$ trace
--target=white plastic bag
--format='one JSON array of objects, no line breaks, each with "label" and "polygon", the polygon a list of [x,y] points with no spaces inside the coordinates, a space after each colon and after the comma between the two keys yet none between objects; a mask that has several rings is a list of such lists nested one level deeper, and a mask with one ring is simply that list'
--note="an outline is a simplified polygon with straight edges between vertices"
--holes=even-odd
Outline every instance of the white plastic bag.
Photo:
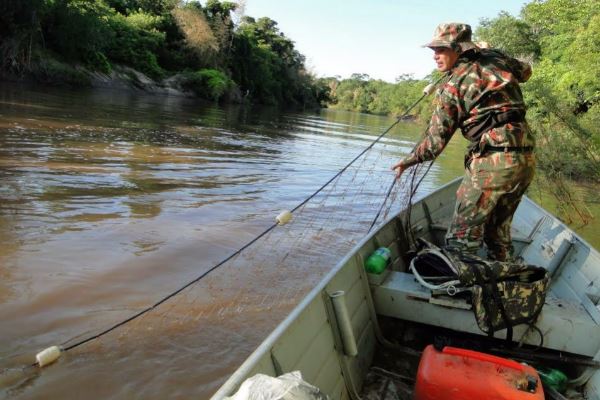
[{"label": "white plastic bag", "polygon": [[328,396],[323,393],[316,387],[311,385],[303,380],[300,371],[294,371],[275,378],[264,374],[258,374],[245,380],[235,394],[227,399],[232,400],[329,400]]}]

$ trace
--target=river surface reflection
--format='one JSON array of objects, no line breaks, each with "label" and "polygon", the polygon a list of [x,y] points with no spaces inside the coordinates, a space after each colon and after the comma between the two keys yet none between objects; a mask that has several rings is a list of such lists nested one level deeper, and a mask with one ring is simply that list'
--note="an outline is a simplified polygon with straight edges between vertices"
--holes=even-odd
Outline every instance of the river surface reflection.
[{"label": "river surface reflection", "polygon": [[[337,186],[357,184],[355,195],[334,192],[303,209],[306,218],[296,226],[266,238],[256,250],[251,249],[155,310],[97,340],[70,351],[56,364],[42,371],[19,368],[32,362],[35,352],[54,344],[69,345],[93,335],[151,305],[227,257],[265,229],[282,209],[291,209],[320,187],[394,122],[392,118],[328,110],[311,113],[281,113],[271,109],[219,107],[184,98],[147,96],[113,91],[74,91],[2,84],[0,88],[0,243],[0,395],[8,397],[37,398],[204,398],[209,396],[316,282],[364,235],[364,225],[377,209],[393,176],[388,167],[410,150],[424,127],[403,122],[386,137],[377,156],[350,171],[354,178]],[[463,138],[456,137],[422,183],[421,195],[462,174]],[[303,258],[305,263],[272,261],[284,252],[288,260]]]}]

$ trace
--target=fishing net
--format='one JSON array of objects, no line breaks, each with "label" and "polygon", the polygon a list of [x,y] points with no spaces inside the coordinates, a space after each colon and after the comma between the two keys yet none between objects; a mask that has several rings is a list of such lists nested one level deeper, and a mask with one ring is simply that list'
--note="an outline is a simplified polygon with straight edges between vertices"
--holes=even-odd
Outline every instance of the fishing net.
[{"label": "fishing net", "polygon": [[[67,352],[58,365],[43,371],[55,374],[53,381],[60,382],[61,389],[52,394],[59,396],[75,383],[70,378],[76,376],[78,388],[87,381],[92,386],[98,374],[110,375],[110,384],[98,388],[98,396],[135,397],[152,398],[158,395],[138,377],[146,376],[149,369],[157,369],[156,380],[173,387],[197,387],[197,393],[179,393],[174,396],[206,396],[214,391],[227,376],[314,286],[330,270],[367,234],[376,220],[377,224],[408,205],[426,169],[415,167],[396,182],[390,167],[402,155],[397,153],[398,146],[409,149],[410,144],[382,135],[348,166],[293,210],[293,219],[285,225],[273,225],[220,263],[205,267],[196,278],[166,296],[158,294],[154,305],[141,305],[135,310],[124,310],[120,320],[109,323],[105,328],[93,327],[77,336],[68,338],[60,344]],[[36,369],[17,379],[11,390],[17,393],[35,377],[45,373]],[[272,210],[274,218],[281,210]]]}]

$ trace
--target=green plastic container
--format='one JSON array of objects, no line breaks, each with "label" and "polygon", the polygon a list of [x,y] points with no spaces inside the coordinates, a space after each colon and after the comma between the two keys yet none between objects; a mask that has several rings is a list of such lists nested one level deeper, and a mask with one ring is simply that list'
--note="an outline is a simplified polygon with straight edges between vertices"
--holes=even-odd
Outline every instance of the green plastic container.
[{"label": "green plastic container", "polygon": [[381,274],[385,269],[391,258],[391,250],[385,247],[379,247],[374,253],[369,256],[365,262],[365,269],[368,273],[377,274]]},{"label": "green plastic container", "polygon": [[568,382],[568,378],[562,371],[555,369],[546,368],[542,368],[537,370],[543,383],[548,386],[551,387],[561,393],[565,391]]}]

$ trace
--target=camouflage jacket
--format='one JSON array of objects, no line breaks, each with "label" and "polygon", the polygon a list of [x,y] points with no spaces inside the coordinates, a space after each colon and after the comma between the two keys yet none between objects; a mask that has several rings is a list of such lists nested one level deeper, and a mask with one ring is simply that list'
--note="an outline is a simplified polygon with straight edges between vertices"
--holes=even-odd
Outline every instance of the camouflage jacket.
[{"label": "camouflage jacket", "polygon": [[[465,128],[482,121],[488,114],[516,110],[526,111],[519,83],[527,80],[531,74],[531,67],[496,50],[488,49],[474,49],[465,53],[458,59],[449,76],[438,90],[434,102],[434,111],[425,136],[410,155],[404,161],[407,166],[433,159],[441,153],[457,129],[461,129],[465,134]],[[521,122],[509,123],[483,133],[477,146],[470,146],[480,150],[486,145],[519,147],[534,146],[535,140],[525,120]]]}]

